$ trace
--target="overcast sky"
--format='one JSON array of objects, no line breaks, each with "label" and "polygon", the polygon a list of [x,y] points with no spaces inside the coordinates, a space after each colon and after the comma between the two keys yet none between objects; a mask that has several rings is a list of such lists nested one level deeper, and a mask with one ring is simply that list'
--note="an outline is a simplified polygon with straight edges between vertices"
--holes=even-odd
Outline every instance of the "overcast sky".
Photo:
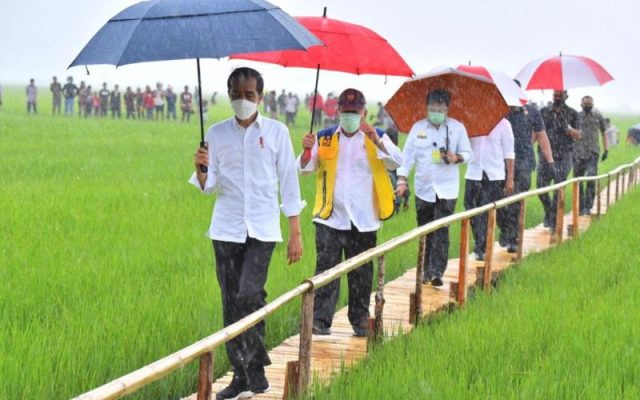
[{"label": "overcast sky", "polygon": [[[603,65],[616,80],[600,88],[579,89],[570,92],[570,104],[575,106],[583,94],[593,94],[597,107],[605,110],[640,111],[640,81],[637,77],[640,62],[638,17],[640,13],[640,2],[636,0],[549,0],[525,1],[503,0],[395,0],[391,1],[371,0],[272,0],[291,16],[321,15],[323,6],[327,6],[329,17],[364,25],[378,32],[394,46],[416,73],[424,73],[437,66],[471,63],[502,70],[513,77],[532,59],[564,53],[589,56]],[[114,15],[137,1],[131,0],[86,1],[72,0],[3,0],[0,21],[0,84],[24,84],[33,76],[39,85],[47,85],[53,75],[63,78],[70,75],[96,85],[104,81],[136,86],[151,84],[159,81],[179,87],[184,84],[195,85],[195,61],[178,61],[135,64],[119,68],[100,66],[90,67],[91,75],[87,76],[84,68],[65,69],[92,36]],[[225,92],[226,77],[233,67],[244,64],[255,67],[263,73],[268,89],[286,88],[301,93],[312,91],[314,72],[306,69],[286,69],[272,65],[222,59],[205,61],[203,68],[204,90]],[[386,84],[383,76],[356,76],[333,72],[323,72],[320,79],[320,92],[339,91],[349,86],[354,86],[364,91],[369,100],[387,100],[402,82],[404,78],[389,78]],[[551,98],[551,92],[528,92],[536,100]]]}]

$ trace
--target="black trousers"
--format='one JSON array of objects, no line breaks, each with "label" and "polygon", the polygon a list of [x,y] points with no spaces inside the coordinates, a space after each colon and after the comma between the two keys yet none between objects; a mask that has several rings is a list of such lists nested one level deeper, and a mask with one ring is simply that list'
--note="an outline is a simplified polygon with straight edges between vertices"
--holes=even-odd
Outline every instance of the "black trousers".
[{"label": "black trousers", "polygon": [[[316,275],[333,267],[342,261],[344,252],[344,258],[348,259],[376,246],[377,232],[359,232],[353,224],[350,230],[337,230],[322,224],[316,223]],[[352,326],[359,327],[368,327],[370,295],[372,290],[373,270],[373,263],[369,262],[350,272],[347,276],[348,280],[349,298],[348,317]],[[324,327],[331,327],[340,290],[340,280],[335,280],[328,285],[316,290],[314,298],[314,322]]]},{"label": "black trousers", "polygon": [[[507,246],[511,245],[516,246],[518,242],[518,227],[520,208],[520,203],[516,203],[509,206],[501,208],[497,210],[497,224],[500,230],[500,236],[499,241],[503,246]],[[531,171],[528,169],[521,169],[516,167],[514,171],[514,194],[522,193],[529,190],[531,186]]]},{"label": "black trousers", "polygon": [[[554,153],[554,158],[556,170],[556,175],[555,177],[547,162],[541,159],[538,166],[537,185],[538,188],[549,186],[552,182],[557,183],[561,182],[567,179],[572,167],[572,162],[571,155],[562,155]],[[545,218],[549,223],[549,228],[554,229],[556,224],[557,204],[557,193],[554,193],[553,198],[548,194],[543,194],[539,196],[545,212]]]},{"label": "black trousers", "polygon": [[[425,256],[425,264],[423,267],[423,277],[428,280],[437,277],[442,277],[447,267],[449,244],[449,227],[444,227],[433,232],[427,235],[426,251]],[[421,199],[416,196],[416,216],[418,225],[424,225],[435,220],[452,215],[455,209],[456,199],[441,199],[437,197],[435,202],[428,202]]]},{"label": "black trousers", "polygon": [[[267,277],[269,263],[275,246],[275,242],[264,242],[248,237],[245,243],[236,243],[213,240],[213,245],[216,261],[216,272],[222,295],[223,319],[225,327],[235,322],[266,305],[266,292],[264,288]],[[236,371],[245,371],[251,367],[260,367],[271,364],[264,342],[265,334],[265,324],[263,320],[248,331],[226,343],[227,354]]]},{"label": "black trousers", "polygon": [[[595,176],[598,172],[598,168],[599,154],[593,153],[586,158],[574,158],[574,177],[589,176]],[[592,209],[594,202],[596,193],[595,192],[595,181],[589,182],[580,182],[580,190],[579,207],[582,212]]]},{"label": "black trousers", "polygon": [[[467,179],[465,185],[464,205],[467,210],[482,206],[496,201],[500,199],[504,196],[504,180],[500,180],[492,181],[483,173],[482,181],[476,181]],[[484,213],[475,217],[471,218],[471,225],[475,241],[474,252],[484,254],[487,242],[487,234],[488,214]]]}]

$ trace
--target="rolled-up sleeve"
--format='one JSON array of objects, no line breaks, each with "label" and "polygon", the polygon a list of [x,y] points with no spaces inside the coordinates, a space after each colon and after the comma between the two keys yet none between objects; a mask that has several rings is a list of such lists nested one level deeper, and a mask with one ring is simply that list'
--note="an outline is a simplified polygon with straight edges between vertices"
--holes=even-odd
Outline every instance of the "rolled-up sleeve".
[{"label": "rolled-up sleeve", "polygon": [[503,126],[501,142],[504,156],[504,159],[515,159],[514,141],[514,137],[512,127],[510,122],[506,120],[503,120]]},{"label": "rolled-up sleeve", "polygon": [[388,135],[384,134],[381,139],[385,148],[386,152],[383,151],[378,148],[377,151],[377,158],[383,161],[385,166],[389,170],[394,170],[401,166],[403,161],[403,157],[402,152],[391,140]]},{"label": "rolled-up sleeve", "polygon": [[402,160],[401,164],[397,169],[397,175],[400,176],[408,177],[409,174],[414,165],[415,161],[415,157],[416,151],[415,144],[416,130],[414,126],[410,131],[402,153]]},{"label": "rolled-up sleeve", "polygon": [[295,216],[299,215],[306,204],[301,198],[300,189],[296,164],[296,160],[288,131],[284,130],[280,135],[278,143],[278,154],[276,164],[279,182],[280,194],[282,203],[280,207],[283,214],[287,217]]},{"label": "rolled-up sleeve", "polygon": [[463,163],[467,163],[471,158],[473,154],[469,138],[465,127],[462,124],[460,127],[458,140],[456,146],[456,152],[463,157]]}]

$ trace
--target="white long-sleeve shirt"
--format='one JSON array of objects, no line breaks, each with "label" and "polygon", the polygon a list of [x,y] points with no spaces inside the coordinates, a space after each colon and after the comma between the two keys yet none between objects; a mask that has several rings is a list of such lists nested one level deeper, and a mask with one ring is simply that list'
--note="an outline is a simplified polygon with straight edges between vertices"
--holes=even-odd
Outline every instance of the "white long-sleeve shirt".
[{"label": "white long-sleeve shirt", "polygon": [[[315,218],[313,221],[338,230],[351,230],[351,223],[361,232],[377,231],[380,227],[380,221],[375,207],[373,185],[373,177],[365,147],[365,134],[360,131],[351,137],[340,133],[336,178],[333,196],[333,211],[328,219]],[[402,152],[385,133],[381,139],[388,154],[378,149],[377,158],[383,161],[387,169],[392,170],[396,169],[402,162]],[[305,168],[301,168],[301,155],[298,159],[297,164],[302,175],[310,174],[316,170],[318,166],[317,150],[317,140],[311,152],[311,158]]]},{"label": "white long-sleeve shirt", "polygon": [[487,136],[483,136],[471,138],[471,143],[473,154],[469,162],[465,178],[469,180],[481,181],[483,176],[483,171],[491,181],[505,180],[505,159],[515,160],[514,141],[514,137],[511,124],[507,119],[502,119]]},{"label": "white long-sleeve shirt", "polygon": [[441,199],[457,199],[459,190],[459,173],[457,164],[445,164],[440,161],[439,148],[446,148],[447,131],[449,138],[449,151],[461,155],[465,163],[473,156],[466,129],[463,124],[452,118],[447,118],[445,122],[437,128],[426,119],[418,121],[412,126],[403,150],[403,164],[397,171],[397,175],[407,177],[415,164],[416,170],[414,182],[414,190],[417,197],[428,202],[435,202],[437,197]]},{"label": "white long-sleeve shirt", "polygon": [[[209,229],[207,233],[208,237],[215,240],[244,243],[247,236],[266,242],[282,241],[280,226],[279,209],[287,217],[299,215],[305,204],[301,199],[295,157],[288,130],[285,125],[277,121],[258,115],[255,121],[245,130],[233,117],[210,127],[205,139],[209,147],[209,162],[207,178],[203,189],[199,184],[195,171],[189,181],[206,194],[218,192]],[[279,205],[278,192],[283,204]]]}]

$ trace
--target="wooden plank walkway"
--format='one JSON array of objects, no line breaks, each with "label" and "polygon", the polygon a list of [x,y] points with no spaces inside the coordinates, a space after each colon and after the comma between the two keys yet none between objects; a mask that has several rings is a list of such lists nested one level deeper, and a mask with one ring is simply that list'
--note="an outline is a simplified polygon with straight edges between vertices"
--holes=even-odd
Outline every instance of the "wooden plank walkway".
[{"label": "wooden plank walkway", "polygon": [[[328,336],[314,335],[312,345],[311,368],[313,379],[325,384],[335,374],[366,357],[367,353],[367,339],[354,337],[347,315],[347,306],[337,311],[332,328],[332,334]],[[384,330],[386,337],[409,333],[414,327],[409,321],[410,294],[415,291],[416,268],[412,268],[396,279],[385,284],[384,295],[386,301],[384,307]],[[272,389],[267,393],[251,397],[255,399],[283,399],[287,362],[298,360],[299,334],[289,338],[268,353],[273,363],[266,368],[266,374]],[[447,270],[443,279],[445,284],[440,289],[424,284],[422,290],[422,302],[423,318],[451,304],[450,283],[458,281],[459,259],[449,259]],[[541,225],[525,230],[523,246],[523,255],[544,251],[553,245],[549,230]],[[512,265],[516,261],[515,254],[509,253],[495,242],[493,255],[492,272],[498,273]],[[469,288],[476,285],[476,267],[484,267],[484,262],[476,261],[474,255],[469,255],[466,281]],[[213,396],[231,382],[232,371],[214,382],[212,389]],[[566,234],[568,225],[574,223],[570,212],[564,216],[564,231],[563,240],[571,240],[570,235]],[[593,217],[582,215],[579,219],[579,231],[587,230]],[[605,214],[607,210],[607,189],[600,192],[601,214]],[[611,181],[610,200],[611,205],[615,202],[615,182]],[[370,312],[374,316],[375,290],[371,297]],[[182,400],[196,400],[196,393]],[[591,214],[596,215],[596,205]]]}]

